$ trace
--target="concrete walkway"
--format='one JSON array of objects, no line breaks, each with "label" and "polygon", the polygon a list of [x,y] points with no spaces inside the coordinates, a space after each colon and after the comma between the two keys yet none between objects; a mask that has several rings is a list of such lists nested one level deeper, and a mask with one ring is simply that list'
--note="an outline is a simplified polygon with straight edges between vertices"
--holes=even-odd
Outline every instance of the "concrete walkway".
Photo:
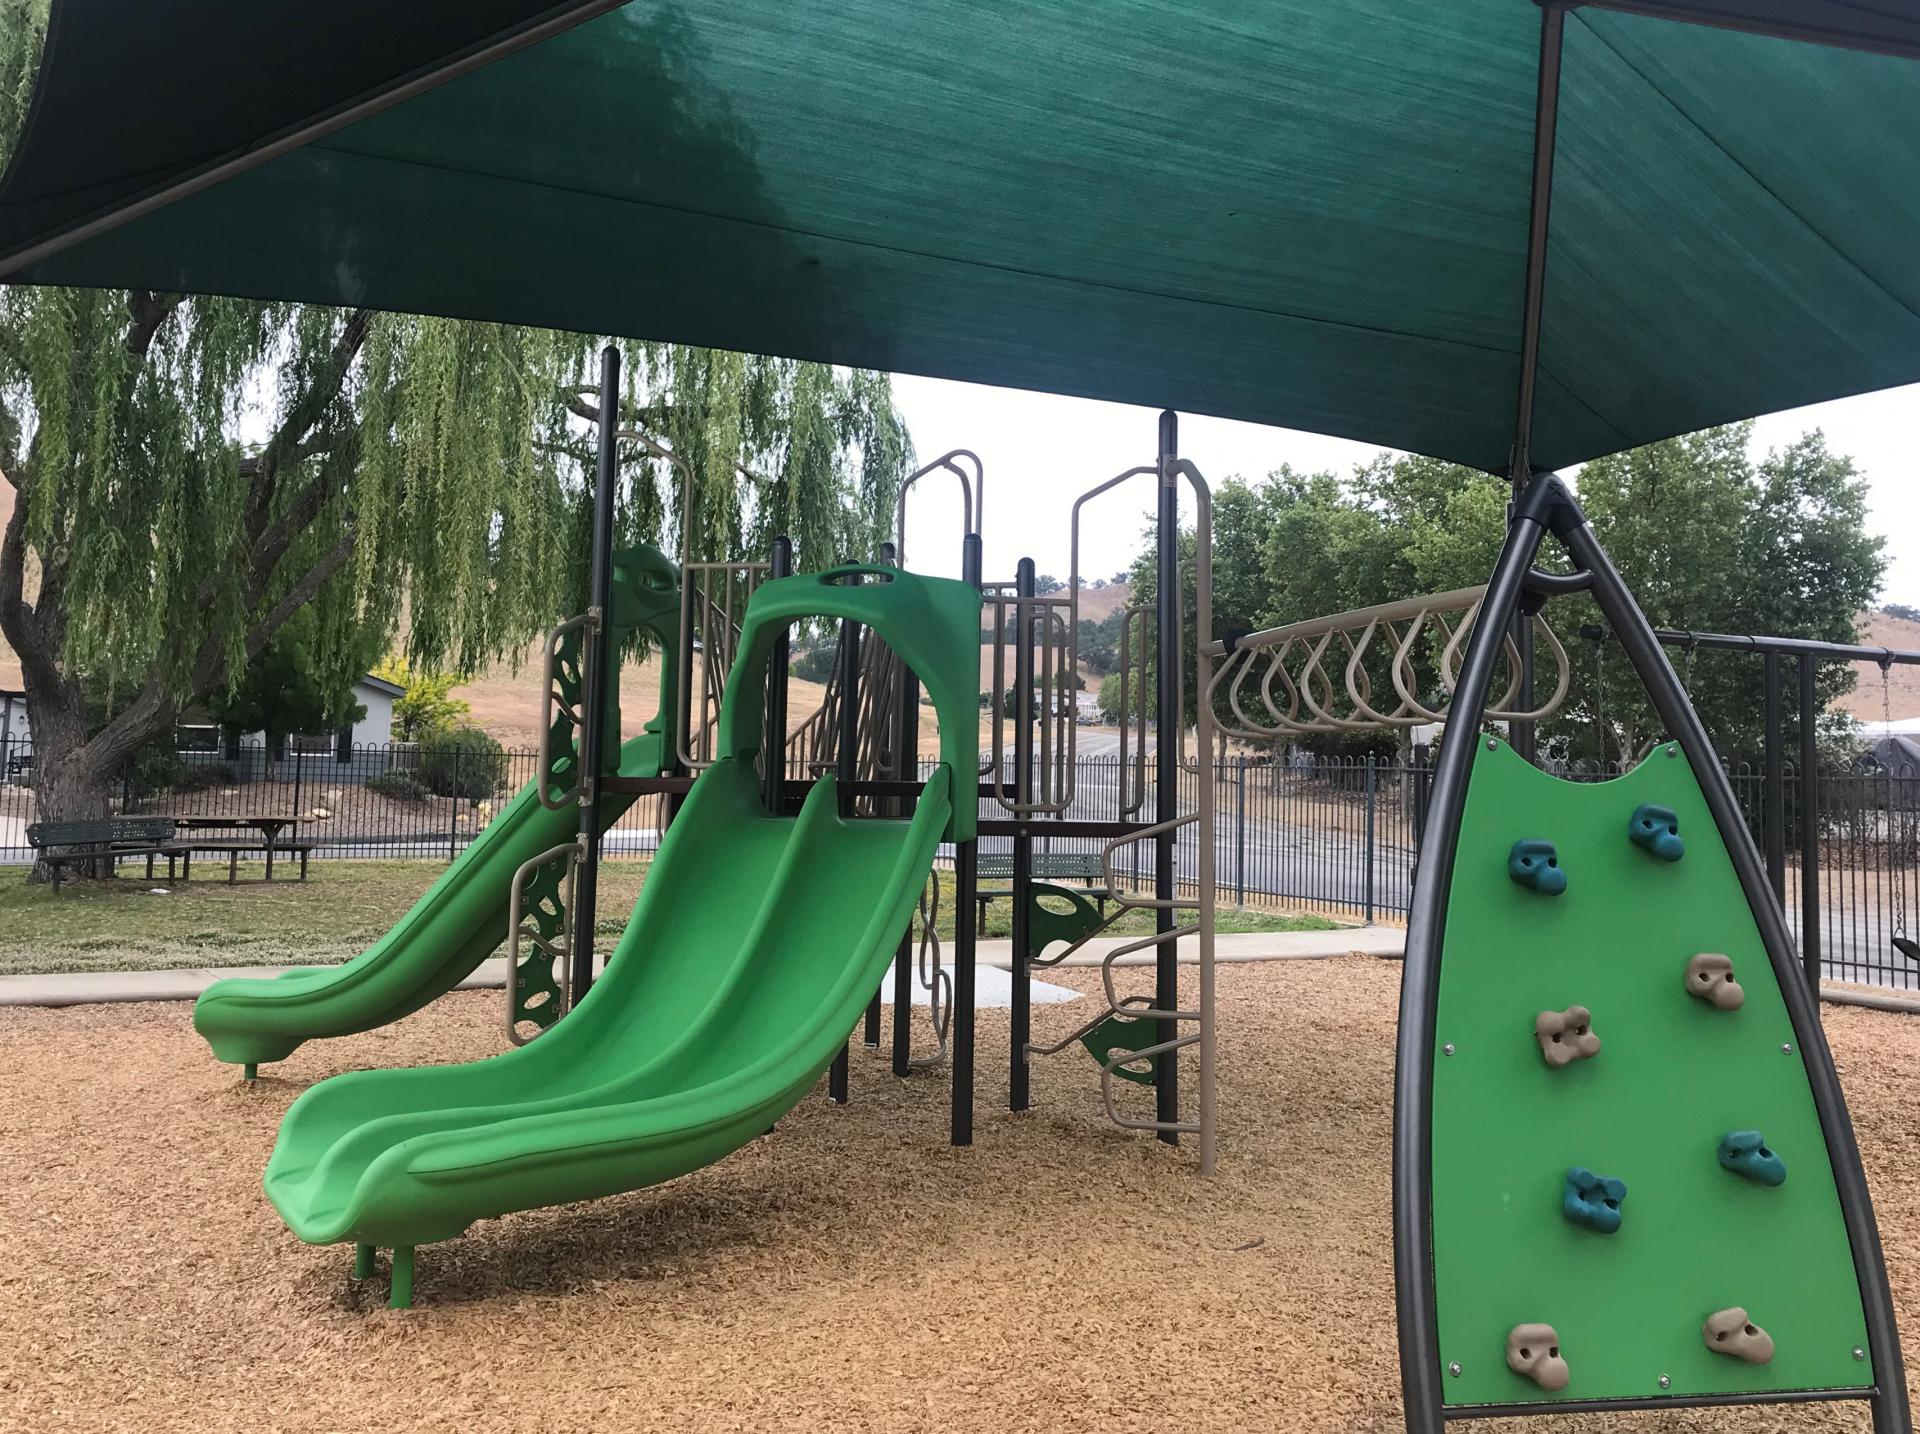
[{"label": "concrete walkway", "polygon": [[[294,967],[244,967],[13,975],[0,977],[0,1006],[64,1006],[115,1002],[192,1001],[217,980],[233,977],[273,978]],[[1349,954],[1399,956],[1405,933],[1392,927],[1364,927],[1314,932],[1233,933],[1216,936],[1216,959],[1222,962],[1317,959]],[[507,975],[504,957],[484,961],[456,990],[502,989]],[[1141,938],[1099,938],[1063,963],[1067,967],[1096,966],[1108,951]],[[978,964],[1003,971],[1012,969],[1011,942],[1003,939],[979,942]],[[976,994],[979,1006],[1004,1005],[1011,996],[996,982],[982,982]],[[1179,959],[1186,965],[1197,960],[1197,940],[1189,938],[1180,941]],[[1118,965],[1151,964],[1155,953],[1146,950],[1119,957]]]}]

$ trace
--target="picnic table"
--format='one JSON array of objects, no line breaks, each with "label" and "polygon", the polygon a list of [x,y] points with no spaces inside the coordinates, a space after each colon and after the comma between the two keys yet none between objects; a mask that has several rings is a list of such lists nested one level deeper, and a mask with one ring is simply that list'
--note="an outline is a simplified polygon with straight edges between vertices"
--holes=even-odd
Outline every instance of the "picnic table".
[{"label": "picnic table", "polygon": [[[265,814],[230,816],[173,816],[175,835],[168,847],[182,856],[181,881],[190,880],[192,854],[196,852],[229,855],[229,885],[236,881],[239,854],[264,851],[266,867],[265,879],[271,882],[276,854],[300,856],[300,880],[306,880],[309,857],[316,842],[296,837],[283,839],[280,834],[290,827],[297,830],[298,818],[290,815]],[[256,835],[200,836],[197,832],[254,833]]]}]

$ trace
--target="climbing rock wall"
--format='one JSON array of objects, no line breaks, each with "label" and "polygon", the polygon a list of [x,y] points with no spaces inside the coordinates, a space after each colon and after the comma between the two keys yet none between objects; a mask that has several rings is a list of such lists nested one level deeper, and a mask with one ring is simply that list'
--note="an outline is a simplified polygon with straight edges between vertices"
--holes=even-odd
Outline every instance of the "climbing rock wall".
[{"label": "climbing rock wall", "polygon": [[1449,1405],[1694,1395],[1867,1386],[1873,1382],[1860,1295],[1826,1148],[1801,1056],[1752,913],[1693,774],[1677,747],[1663,746],[1620,781],[1568,784],[1531,767],[1496,738],[1479,737],[1447,907],[1436,1018],[1432,1118],[1433,1255],[1445,1399]]}]

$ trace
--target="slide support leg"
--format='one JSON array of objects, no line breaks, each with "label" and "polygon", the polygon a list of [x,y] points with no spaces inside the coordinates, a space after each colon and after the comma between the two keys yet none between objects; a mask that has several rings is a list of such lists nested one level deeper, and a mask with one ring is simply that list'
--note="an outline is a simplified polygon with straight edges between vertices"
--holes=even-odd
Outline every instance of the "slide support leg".
[{"label": "slide support leg", "polygon": [[393,1249],[389,1307],[396,1309],[410,1308],[413,1304],[414,1292],[415,1248],[410,1245]]}]

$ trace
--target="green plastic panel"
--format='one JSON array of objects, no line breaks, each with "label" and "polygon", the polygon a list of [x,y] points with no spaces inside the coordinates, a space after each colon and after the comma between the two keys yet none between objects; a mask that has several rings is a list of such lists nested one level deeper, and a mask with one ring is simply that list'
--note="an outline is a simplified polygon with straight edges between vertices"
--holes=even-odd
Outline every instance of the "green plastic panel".
[{"label": "green plastic panel", "polygon": [[[1440,1340],[1447,1405],[1861,1388],[1873,1383],[1860,1294],[1823,1135],[1798,1046],[1751,911],[1693,772],[1677,747],[1663,746],[1623,779],[1594,785],[1565,782],[1532,767],[1496,738],[1479,739],[1448,903],[1436,1020],[1432,1120],[1433,1255]],[[1577,1165],[1626,1182],[1623,1226],[1610,1236],[1574,1226],[1560,1214],[1565,1173]],[[1536,1321],[1554,1326],[1572,1380],[1555,1396],[1507,1369],[1504,1347],[1511,1327]],[[1548,1066],[1533,1032],[1537,1012],[1588,1006],[1600,1053],[1557,1069]],[[1707,1350],[1700,1328],[1709,1313],[1739,1305],[1775,1339],[1774,1360],[1755,1366]],[[1715,1149],[1725,1133],[1758,1128],[1788,1165],[1786,1184],[1768,1189],[1720,1168]],[[1519,839],[1552,841],[1569,882],[1563,895],[1543,896],[1509,879],[1508,852]],[[1686,993],[1687,961],[1703,951],[1729,955],[1746,1000],[1725,1012]],[[1629,819],[1643,802],[1673,809],[1686,847],[1681,861],[1663,862],[1629,840]]]}]

